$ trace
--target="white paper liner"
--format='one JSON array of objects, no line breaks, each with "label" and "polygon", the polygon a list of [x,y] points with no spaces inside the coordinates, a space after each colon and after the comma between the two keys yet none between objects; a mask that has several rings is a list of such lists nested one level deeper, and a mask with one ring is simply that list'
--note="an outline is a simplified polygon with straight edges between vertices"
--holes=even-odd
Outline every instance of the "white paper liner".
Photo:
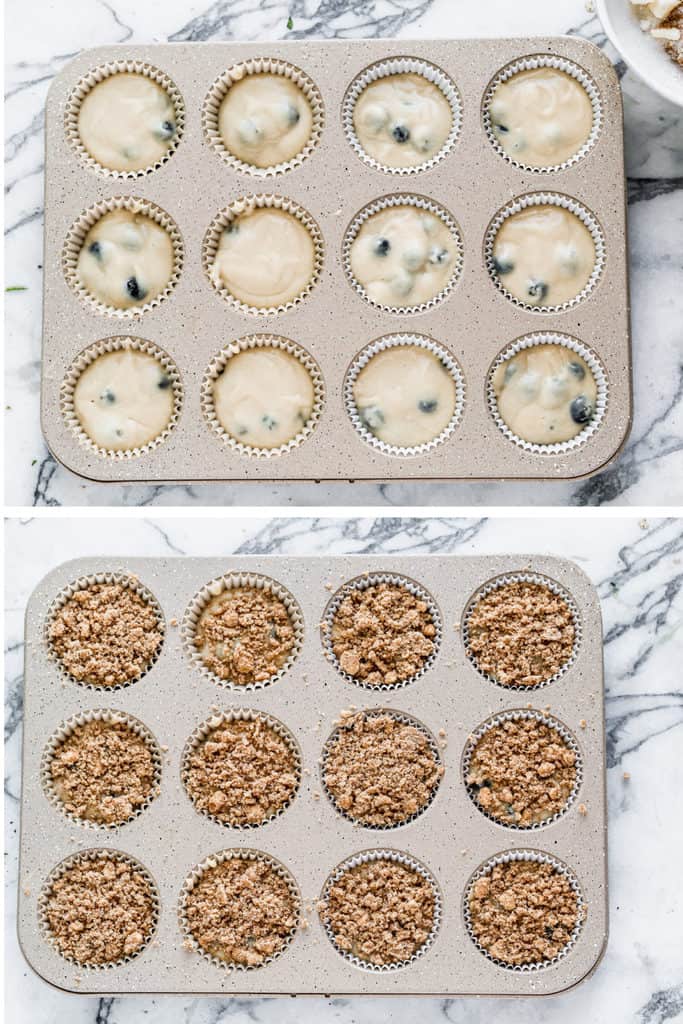
[{"label": "white paper liner", "polygon": [[[177,148],[183,132],[185,116],[184,106],[181,94],[172,79],[165,73],[147,62],[138,60],[123,59],[106,63],[90,70],[78,82],[67,99],[64,122],[66,137],[73,148],[79,160],[86,168],[111,179],[133,179],[142,177],[158,169],[169,160]],[[78,122],[81,105],[87,94],[102,81],[121,72],[143,75],[159,84],[167,94],[174,108],[176,131],[164,156],[150,166],[141,169],[124,171],[107,168],[94,158],[88,151],[81,140]]]},{"label": "white paper liner", "polygon": [[[290,310],[302,302],[309,294],[320,278],[323,262],[324,248],[323,237],[318,225],[308,211],[291,199],[281,196],[269,194],[249,194],[236,200],[222,210],[215,216],[206,232],[202,247],[202,263],[206,276],[217,293],[239,312],[255,316],[271,316]],[[308,231],[313,242],[315,254],[312,276],[306,287],[293,299],[275,306],[262,308],[248,305],[237,298],[222,284],[214,279],[213,268],[223,231],[234,219],[248,212],[263,208],[272,208],[282,210],[296,217]]]},{"label": "white paper liner", "polygon": [[[342,126],[347,139],[356,154],[369,166],[387,173],[402,175],[419,173],[432,168],[451,152],[460,133],[462,116],[462,105],[457,88],[449,76],[441,69],[432,63],[413,57],[399,57],[375,63],[363,71],[353,80],[344,97],[342,107]],[[452,120],[451,129],[444,143],[436,155],[416,166],[397,167],[384,164],[371,156],[365,151],[356,134],[353,118],[356,102],[366,87],[377,80],[397,74],[417,74],[437,86],[448,102],[451,110]]]},{"label": "white paper liner", "polygon": [[[47,743],[40,762],[40,776],[45,794],[55,808],[72,821],[81,826],[97,830],[113,831],[121,828],[142,814],[159,794],[161,782],[162,760],[159,745],[151,731],[140,721],[128,713],[107,708],[100,708],[79,712],[60,724]],[[54,784],[51,774],[52,761],[60,746],[80,727],[94,721],[99,721],[115,724],[123,724],[144,741],[149,750],[153,762],[154,778],[150,792],[144,802],[136,807],[128,818],[119,822],[111,823],[80,817],[67,809]]]},{"label": "white paper liner", "polygon": [[[606,261],[606,247],[603,231],[594,215],[582,204],[570,197],[563,194],[551,192],[538,192],[520,196],[512,200],[499,210],[487,228],[484,244],[485,263],[491,280],[501,293],[518,307],[536,313],[560,313],[570,309],[585,299],[593,290],[600,280]],[[595,250],[595,261],[591,275],[587,283],[577,295],[561,304],[553,305],[542,305],[527,303],[512,294],[504,285],[501,276],[495,271],[493,249],[497,234],[506,219],[530,207],[549,205],[562,207],[575,215],[584,225],[591,235]]]},{"label": "white paper liner", "polygon": [[[330,600],[323,614],[320,632],[324,655],[344,680],[362,688],[375,692],[393,691],[408,686],[422,677],[434,664],[441,646],[442,636],[442,619],[437,605],[433,597],[422,585],[403,575],[392,573],[372,573],[368,572],[344,583]],[[343,599],[353,590],[363,590],[382,583],[393,584],[404,588],[421,600],[427,603],[430,616],[436,631],[433,641],[434,649],[420,669],[410,677],[392,684],[375,686],[351,675],[342,669],[332,647],[332,628],[337,611]]]},{"label": "white paper liner", "polygon": [[[161,606],[151,591],[133,573],[119,572],[103,572],[80,577],[63,587],[49,607],[44,626],[44,641],[46,645],[49,659],[54,662],[63,680],[99,693],[111,693],[136,683],[150,671],[159,658],[164,645],[165,633],[165,622]],[[77,591],[87,589],[94,584],[110,584],[117,583],[130,589],[142,599],[154,612],[157,618],[157,628],[163,636],[155,653],[143,670],[135,677],[110,686],[101,685],[79,680],[72,676],[63,665],[49,637],[49,627],[55,615]]]},{"label": "white paper liner", "polygon": [[[551,684],[567,673],[574,664],[581,646],[583,635],[581,616],[577,604],[567,590],[551,578],[532,572],[514,572],[503,574],[492,579],[477,590],[469,600],[462,617],[461,636],[467,658],[482,677],[506,690],[521,692],[534,692]],[[572,615],[575,633],[572,654],[557,673],[540,683],[528,686],[519,684],[511,685],[500,682],[480,669],[474,656],[470,651],[468,625],[470,616],[477,603],[483,598],[501,587],[513,583],[529,583],[541,585],[565,601]]]},{"label": "white paper liner", "polygon": [[[193,598],[185,612],[181,627],[181,635],[186,653],[194,667],[209,681],[234,692],[245,693],[263,689],[281,680],[289,671],[301,652],[304,629],[303,615],[298,604],[290,592],[280,583],[264,575],[246,572],[232,572],[208,582]],[[282,601],[288,613],[295,634],[293,649],[282,666],[267,680],[244,684],[238,684],[222,679],[207,668],[202,659],[201,654],[194,644],[194,637],[198,621],[207,604],[215,597],[230,589],[239,587],[252,588],[269,592]]]},{"label": "white paper liner", "polygon": [[[112,317],[127,318],[139,317],[160,304],[172,291],[179,279],[183,263],[183,243],[178,227],[171,217],[157,205],[147,200],[132,196],[118,196],[105,200],[101,200],[80,215],[69,230],[62,251],[62,267],[67,283],[79,299],[98,314]],[[78,258],[88,232],[101,217],[115,210],[125,210],[148,217],[168,232],[173,248],[173,264],[171,276],[165,288],[157,295],[142,305],[128,308],[118,308],[106,305],[89,292],[79,279],[77,268]]]},{"label": "white paper liner", "polygon": [[[465,889],[463,905],[463,913],[465,924],[469,937],[480,952],[489,960],[501,968],[518,973],[530,973],[555,965],[565,958],[573,948],[578,938],[585,920],[587,907],[577,880],[572,871],[561,861],[549,854],[534,850],[523,849],[504,852],[492,857],[479,867],[471,877]],[[577,897],[577,921],[569,941],[553,959],[520,965],[512,964],[494,957],[480,944],[474,933],[469,907],[471,892],[476,881],[490,872],[495,866],[515,861],[527,861],[548,864],[565,877]]]},{"label": "white paper liner", "polygon": [[[546,174],[564,170],[572,166],[584,157],[593,147],[601,131],[603,119],[602,106],[598,89],[592,78],[577,64],[564,58],[548,54],[539,54],[515,60],[500,70],[488,85],[482,104],[482,115],[485,132],[497,153],[510,163],[523,170]],[[490,112],[490,104],[497,87],[521,72],[545,67],[563,71],[577,81],[584,89],[591,103],[593,117],[591,130],[588,137],[579,149],[570,158],[557,164],[539,167],[527,164],[509,155],[502,146],[492,127]]]},{"label": "white paper liner", "polygon": [[[391,334],[378,339],[367,346],[354,358],[346,374],[343,387],[343,393],[345,409],[356,431],[365,442],[387,455],[407,457],[428,453],[451,436],[462,418],[465,400],[465,384],[463,374],[459,364],[447,348],[427,336],[415,334]],[[378,353],[399,346],[407,346],[423,348],[433,353],[440,361],[450,374],[455,384],[455,405],[453,413],[447,425],[437,436],[426,442],[411,446],[401,446],[388,444],[375,436],[363,422],[356,405],[353,392],[354,386],[361,371]]]},{"label": "white paper liner", "polygon": [[[574,802],[583,781],[583,767],[581,753],[577,740],[567,727],[558,719],[547,713],[531,709],[515,709],[494,715],[486,720],[470,734],[464,750],[461,769],[463,782],[470,798],[478,811],[488,819],[505,828],[525,832],[536,830],[551,825],[565,815]],[[521,720],[532,720],[552,728],[562,739],[575,755],[575,780],[571,792],[562,808],[550,816],[539,821],[524,825],[513,823],[498,817],[488,811],[478,802],[474,787],[467,782],[471,761],[478,743],[487,732],[507,722]]]},{"label": "white paper liner", "polygon": [[[281,816],[296,800],[300,789],[302,770],[301,754],[297,743],[289,729],[278,719],[268,713],[242,707],[216,713],[196,727],[186,742],[181,761],[181,780],[186,793],[197,813],[206,817],[225,828],[240,830],[251,830],[260,828]],[[264,819],[256,823],[243,823],[227,821],[205,809],[199,809],[187,785],[190,758],[204,741],[218,728],[223,724],[238,721],[258,721],[267,726],[284,740],[293,758],[293,771],[297,779],[296,784],[289,799]]]},{"label": "white paper liner", "polygon": [[[506,438],[526,451],[542,455],[555,455],[574,451],[592,438],[601,426],[607,409],[609,388],[606,372],[597,357],[590,348],[571,336],[556,332],[537,332],[522,337],[508,345],[496,358],[487,375],[486,393],[489,410],[497,426]],[[544,444],[528,441],[513,432],[500,415],[493,383],[493,375],[500,364],[505,362],[521,351],[535,346],[553,344],[560,345],[578,354],[588,366],[595,380],[597,392],[594,415],[575,437],[563,442]]]},{"label": "white paper liner", "polygon": [[434,914],[431,932],[425,941],[408,959],[388,964],[376,964],[365,960],[341,948],[337,943],[329,923],[323,920],[319,911],[324,930],[334,949],[346,960],[358,968],[375,973],[386,973],[410,966],[429,951],[438,933],[441,921],[442,905],[440,890],[434,876],[421,862],[408,854],[392,849],[372,849],[350,856],[337,866],[326,880],[319,902],[326,905],[331,886],[341,878],[347,871],[362,864],[386,860],[400,864],[420,875],[430,884],[434,900]]},{"label": "white paper liner", "polygon": [[[460,279],[462,273],[464,254],[461,230],[452,215],[442,206],[432,199],[419,195],[407,193],[398,193],[376,199],[361,209],[352,220],[345,232],[342,247],[342,261],[346,275],[353,289],[371,306],[394,314],[421,313],[432,309],[448,297]],[[456,263],[450,278],[445,287],[428,301],[416,305],[400,306],[390,306],[374,301],[353,274],[350,259],[351,247],[363,224],[376,213],[388,208],[409,206],[424,210],[436,216],[448,227],[456,249]]]},{"label": "white paper liner", "polygon": [[[274,857],[261,851],[247,848],[233,848],[220,851],[211,855],[193,868],[183,884],[178,904],[178,915],[180,928],[187,945],[207,962],[223,970],[234,971],[249,971],[260,970],[280,957],[286,952],[298,929],[301,917],[301,897],[295,880],[286,867]],[[268,865],[287,885],[292,898],[296,921],[280,950],[264,959],[259,965],[248,965],[226,961],[209,953],[201,947],[191,931],[187,918],[186,905],[187,898],[205,871],[234,858],[261,862]]]},{"label": "white paper liner", "polygon": [[[278,176],[301,165],[312,153],[320,140],[324,124],[324,104],[319,90],[311,78],[299,68],[288,62],[273,58],[251,58],[230,67],[214,82],[204,101],[201,118],[204,135],[210,146],[232,170],[263,178]],[[219,114],[221,105],[232,84],[247,76],[259,74],[278,75],[287,78],[298,86],[308,101],[312,114],[311,134],[305,146],[290,160],[266,167],[258,167],[242,160],[228,150],[219,131]]]},{"label": "white paper liner", "polygon": [[[312,434],[320,419],[324,405],[325,393],[324,379],[318,363],[304,348],[288,338],[270,334],[252,334],[233,341],[213,358],[206,371],[202,382],[200,397],[202,412],[212,430],[228,447],[245,455],[261,458],[268,458],[286,454],[298,446]],[[213,393],[214,384],[223,372],[230,358],[243,351],[258,348],[275,348],[283,350],[296,358],[308,370],[313,386],[313,404],[311,415],[298,433],[282,445],[267,449],[246,444],[229,434],[218,418],[215,407]]]},{"label": "white paper liner", "polygon": [[435,799],[444,777],[438,778],[426,802],[414,813],[399,821],[380,825],[368,823],[341,808],[336,799],[326,784],[326,774],[327,760],[340,734],[353,723],[358,714],[367,719],[387,715],[397,722],[417,729],[425,738],[434,757],[437,769],[443,767],[443,760],[436,740],[428,728],[417,719],[407,713],[388,708],[364,709],[355,712],[347,719],[338,724],[325,742],[322,752],[322,762],[320,766],[320,776],[322,789],[337,813],[349,821],[356,823],[363,828],[378,831],[385,831],[402,827],[417,819],[428,810]]},{"label": "white paper liner", "polygon": [[[178,422],[182,410],[183,390],[177,366],[163,350],[153,343],[144,339],[128,336],[113,336],[94,343],[80,353],[69,367],[60,389],[60,409],[66,425],[80,445],[88,448],[100,457],[124,460],[138,457],[152,451],[165,441]],[[126,349],[137,351],[155,357],[170,379],[174,398],[172,415],[167,425],[158,436],[142,446],[121,450],[109,449],[99,445],[85,432],[75,411],[74,400],[75,389],[82,372],[103,354]]]},{"label": "white paper liner", "polygon": [[[38,915],[39,929],[43,938],[54,950],[63,959],[81,969],[96,972],[107,971],[131,962],[139,957],[147,947],[157,931],[160,908],[160,902],[157,886],[149,870],[135,858],[124,852],[103,848],[80,851],[68,856],[52,869],[43,885],[38,900]],[[153,910],[153,924],[143,943],[135,953],[105,964],[97,964],[83,963],[61,952],[51,930],[47,915],[48,900],[54,883],[72,867],[80,862],[100,859],[126,863],[142,876],[148,884]]]}]

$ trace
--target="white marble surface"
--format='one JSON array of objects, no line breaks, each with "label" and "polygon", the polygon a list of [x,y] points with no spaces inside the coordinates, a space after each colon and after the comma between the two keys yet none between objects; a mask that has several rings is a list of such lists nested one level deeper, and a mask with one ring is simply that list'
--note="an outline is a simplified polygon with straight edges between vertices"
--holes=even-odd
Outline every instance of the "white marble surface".
[{"label": "white marble surface", "polygon": [[[683,267],[683,113],[646,90],[619,64],[625,96],[635,375],[635,421],[629,446],[616,464],[598,477],[574,484],[362,484],[203,486],[111,486],[86,483],[56,464],[47,452],[39,427],[42,246],[43,107],[50,80],[79,49],[105,43],[259,38],[356,36],[443,37],[575,33],[606,45],[600,26],[581,0],[489,0],[484,4],[451,0],[161,0],[6,0],[8,57],[6,122],[7,150],[6,207],[7,285],[24,286],[27,290],[7,293],[7,500],[11,505],[193,505],[366,505],[647,504],[669,505],[681,500],[683,468],[683,294],[679,284]],[[287,21],[291,13],[293,28],[288,34]]]},{"label": "white marble surface", "polygon": [[[634,519],[476,520],[462,519],[288,520],[77,520],[44,518],[9,521],[7,527],[5,783],[7,864],[6,885],[7,983],[12,1024],[191,1024],[379,1024],[410,1024],[419,1019],[428,1024],[574,1024],[662,1024],[683,1020],[683,960],[681,953],[683,827],[679,810],[683,787],[683,693],[680,670],[683,653],[683,520],[640,521]],[[132,998],[101,999],[57,993],[35,976],[20,955],[14,929],[16,891],[22,707],[23,613],[30,591],[50,568],[69,558],[85,555],[216,555],[232,553],[438,553],[487,554],[505,552],[557,554],[574,559],[593,579],[602,601],[605,635],[611,937],[604,961],[591,979],[565,995],[537,1000],[326,999]]]}]

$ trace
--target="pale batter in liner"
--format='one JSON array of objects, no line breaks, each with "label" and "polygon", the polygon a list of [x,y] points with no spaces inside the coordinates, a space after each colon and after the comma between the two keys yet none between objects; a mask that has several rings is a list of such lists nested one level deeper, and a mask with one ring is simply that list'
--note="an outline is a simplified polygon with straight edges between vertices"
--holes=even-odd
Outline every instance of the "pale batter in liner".
[{"label": "pale batter in liner", "polygon": [[445,429],[453,417],[457,399],[455,382],[446,367],[435,354],[420,346],[396,346],[377,353],[359,373],[353,387],[354,401],[362,422],[372,434],[385,443],[399,447],[410,447],[431,441]]},{"label": "pale batter in liner", "polygon": [[314,401],[314,387],[310,374],[300,360],[286,351],[271,346],[247,349],[230,357],[223,372],[215,381],[213,387],[213,400],[216,416],[224,430],[232,437],[246,445],[258,448],[271,449],[287,443],[299,434],[311,417]]},{"label": "pale batter in liner", "polygon": [[110,170],[125,171],[143,170],[152,167],[166,156],[177,132],[175,108],[166,91],[153,79],[142,74],[131,72],[118,72],[102,80],[87,93],[80,106],[78,117],[78,130],[81,141],[88,153],[102,166]]},{"label": "pale batter in liner", "polygon": [[496,235],[493,246],[493,260],[495,272],[505,289],[524,304],[534,306],[558,306],[577,297],[589,283],[596,261],[595,245],[590,232],[578,216],[562,206],[548,204],[527,207],[511,215],[504,220]]},{"label": "pale batter in liner", "polygon": [[312,134],[313,116],[307,97],[295,82],[283,75],[261,73],[247,75],[231,84],[220,106],[218,117],[219,133],[227,150],[244,163],[262,168],[275,166],[290,161],[304,149]]},{"label": "pale batter in liner", "polygon": [[597,387],[589,365],[573,350],[557,344],[541,344],[524,349],[499,365],[494,372],[492,379],[499,415],[515,436],[531,443],[549,444],[566,442],[580,434],[595,416]]},{"label": "pale batter in liner", "polygon": [[89,294],[107,306],[122,309],[140,306],[156,297],[165,289],[172,277],[174,256],[172,241],[167,231],[150,217],[127,209],[116,209],[104,214],[88,231],[78,257],[77,277]]},{"label": "pale batter in liner", "polygon": [[381,164],[390,167],[408,167],[419,166],[437,155],[447,140],[453,124],[453,114],[448,100],[439,87],[421,75],[412,73],[399,73],[385,76],[367,85],[355,103],[353,114],[353,122],[357,138],[364,151]]},{"label": "pale batter in liner", "polygon": [[502,148],[509,157],[529,167],[552,167],[562,164],[576,154],[589,139],[593,125],[593,111],[591,101],[584,87],[573,77],[564,71],[551,67],[542,67],[518,72],[497,86],[489,105],[491,128]]}]

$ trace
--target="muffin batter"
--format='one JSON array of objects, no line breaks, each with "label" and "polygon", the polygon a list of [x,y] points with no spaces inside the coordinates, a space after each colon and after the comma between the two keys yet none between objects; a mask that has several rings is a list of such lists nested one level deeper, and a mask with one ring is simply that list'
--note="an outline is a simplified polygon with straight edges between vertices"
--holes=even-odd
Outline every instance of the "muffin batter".
[{"label": "muffin batter", "polygon": [[595,247],[590,231],[576,215],[563,207],[548,204],[528,207],[508,217],[498,230],[493,247],[494,270],[508,292],[527,306],[557,306],[576,298],[588,283],[595,265]]},{"label": "muffin batter", "polygon": [[434,353],[417,346],[399,346],[378,352],[360,372],[353,387],[354,400],[363,424],[379,439],[388,444],[404,447],[422,444],[438,436],[449,423],[454,413],[456,401],[456,388],[454,380],[445,366]]},{"label": "muffin batter", "polygon": [[596,382],[588,365],[576,352],[557,344],[545,344],[524,349],[497,367],[492,380],[500,416],[515,435],[531,443],[548,444],[567,441],[578,435],[591,421],[595,414],[597,391]]},{"label": "muffin batter", "polygon": [[81,104],[78,119],[78,129],[81,141],[88,153],[104,167],[112,170],[127,171],[143,170],[152,167],[166,155],[176,135],[175,109],[167,93],[157,82],[142,74],[127,72],[119,72],[104,79],[88,92]]},{"label": "muffin batter", "polygon": [[592,105],[586,90],[575,78],[561,70],[549,66],[519,72],[496,87],[489,108],[491,126],[502,148],[509,157],[531,167],[551,167],[561,164],[578,152],[590,136],[593,119]]},{"label": "muffin batter", "polygon": [[158,296],[168,285],[173,273],[173,245],[168,232],[148,216],[126,209],[116,209],[103,215],[88,232],[78,257],[77,274],[79,281],[93,297],[108,306],[123,309],[140,306]]},{"label": "muffin batter", "polygon": [[160,435],[168,425],[173,414],[174,393],[171,379],[157,359],[146,353],[131,349],[124,349],[102,354],[81,373],[74,390],[74,409],[84,431],[97,445],[110,450],[128,450],[146,445]]},{"label": "muffin batter", "polygon": [[235,217],[223,232],[210,277],[217,288],[225,288],[240,302],[257,309],[270,309],[294,300],[307,288],[314,274],[315,258],[315,246],[309,231],[297,217],[283,210],[271,207],[248,209]]},{"label": "muffin batter", "polygon": [[411,167],[421,165],[435,156],[444,145],[452,128],[453,118],[450,105],[440,88],[422,76],[410,73],[388,75],[368,85],[357,100],[353,112],[354,127],[359,142],[366,153],[383,165],[391,167]]},{"label": "muffin batter", "polygon": [[311,107],[302,90],[291,80],[283,75],[263,73],[247,75],[231,85],[220,106],[218,118],[219,133],[227,150],[243,162],[260,168],[271,167],[289,161],[302,151],[311,137],[313,118]]},{"label": "muffin batter", "polygon": [[426,302],[438,295],[448,284],[457,266],[457,246],[451,231],[438,216],[413,206],[403,205],[384,209],[372,215],[364,222],[350,248],[350,262],[353,275],[371,300],[381,305],[408,308]]},{"label": "muffin batter", "polygon": [[213,384],[214,406],[218,420],[230,436],[252,447],[271,449],[284,444],[299,434],[311,416],[314,397],[314,388],[309,372],[297,358],[282,349],[269,347],[243,350],[229,359],[223,372]]}]

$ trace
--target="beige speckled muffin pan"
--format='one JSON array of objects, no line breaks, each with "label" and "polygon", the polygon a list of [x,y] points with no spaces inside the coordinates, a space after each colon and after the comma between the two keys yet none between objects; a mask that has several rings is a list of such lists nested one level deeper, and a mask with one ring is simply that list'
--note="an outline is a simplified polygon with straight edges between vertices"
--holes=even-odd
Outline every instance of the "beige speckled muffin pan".
[{"label": "beige speckled muffin pan", "polygon": [[[25,690],[18,926],[22,949],[36,973],[61,989],[85,993],[320,994],[544,995],[568,989],[589,975],[599,962],[607,937],[606,813],[601,614],[595,589],[575,563],[546,556],[451,557],[368,557],[87,558],[65,563],[46,576],[30,598],[26,615]],[[319,759],[341,711],[350,708],[387,708],[414,717],[438,742],[445,771],[432,801],[414,819],[394,828],[363,828],[337,812],[322,786]],[[300,894],[307,926],[298,929],[282,953],[266,965],[246,970],[219,965],[185,947],[178,906],[185,880],[207,857],[234,848],[259,851],[285,866]],[[158,929],[141,954],[119,966],[87,970],[64,959],[41,932],[39,909],[46,878],[67,856],[95,848],[131,855],[149,871],[159,894]],[[180,782],[184,750],[195,729],[213,713],[242,707],[270,715],[290,731],[301,755],[301,784],[290,805],[259,827],[229,828],[197,811]],[[387,970],[359,967],[334,948],[314,908],[329,878],[341,863],[379,849],[393,851],[421,866],[438,887],[439,924],[427,949],[411,963]],[[548,824],[526,829],[504,827],[487,818],[472,802],[463,780],[463,761],[469,736],[494,714],[529,707],[554,716],[575,740],[581,763],[578,789],[562,814]],[[567,953],[546,966],[519,969],[499,966],[480,951],[467,932],[463,898],[471,878],[490,858],[529,850],[567,866],[588,913]],[[152,733],[162,753],[160,792],[140,813],[118,828],[79,824],[60,810],[41,782],[44,751],[65,720],[104,707],[132,716]],[[73,580],[116,573],[134,573],[158,600],[166,626],[160,655],[147,673],[127,687],[111,690],[82,685],[61,675],[44,642],[47,615],[56,598]],[[399,575],[419,584],[432,598],[442,624],[435,661],[409,685],[372,691],[347,680],[324,654],[319,623],[338,587],[367,573]],[[529,572],[559,584],[575,603],[579,639],[571,664],[559,677],[541,688],[521,692],[502,687],[481,676],[465,654],[462,638],[463,617],[473,594],[497,576]],[[181,626],[196,594],[210,581],[232,573],[266,576],[290,592],[302,611],[303,643],[295,661],[281,677],[260,689],[219,685],[190,659]]]},{"label": "beige speckled muffin pan", "polygon": [[[84,51],[53,80],[46,109],[45,266],[42,391],[42,425],[51,452],[71,470],[99,481],[393,480],[444,479],[569,479],[596,473],[621,451],[631,422],[631,378],[621,99],[617,78],[607,58],[594,45],[575,37],[475,40],[369,40],[116,46]],[[363,439],[345,405],[345,379],[358,353],[387,335],[415,333],[447,348],[463,377],[464,403],[456,426],[441,442],[399,454]],[[302,347],[319,368],[324,395],[311,428],[300,439],[269,454],[229,443],[208,423],[203,385],[211,364],[227,345],[256,334],[272,334]],[[249,194],[275,197],[304,209],[319,229],[323,249],[318,278],[304,298],[270,315],[254,313],[218,293],[205,273],[206,235],[220,211]],[[419,312],[401,313],[370,304],[348,280],[344,265],[344,238],[361,209],[401,193],[443,209],[459,230],[463,257],[457,282]],[[605,403],[596,428],[570,444],[535,451],[498,426],[487,401],[488,374],[498,355],[521,338],[550,331],[588,348],[605,375]],[[532,310],[515,303],[494,283],[487,268],[487,231],[499,213],[516,200],[540,192],[583,207],[601,235],[605,260],[595,283],[580,300],[559,311]],[[182,395],[177,423],[156,442],[124,455],[102,452],[78,431],[68,403],[82,351],[125,334],[160,347],[177,369]],[[139,311],[117,316],[77,293],[68,280],[75,253],[69,232],[86,211],[131,196],[153,205],[175,236],[177,275],[167,293]],[[592,97],[595,130],[577,157],[556,170],[528,170],[502,155],[488,136],[484,102],[489,84],[510,66],[527,67],[534,59],[572,65]],[[357,78],[380,62],[390,69],[423,67],[438,82],[452,82],[448,101],[461,112],[442,154],[411,172],[383,169],[348,140],[349,114],[344,102]],[[266,173],[228,158],[216,141],[214,84],[241,61],[258,70],[272,62],[297,74],[314,100],[314,138],[301,157]],[[93,81],[119,66],[142,69],[169,85],[182,132],[168,156],[146,172],[107,172],[85,157],[75,135],[74,105]]]}]

